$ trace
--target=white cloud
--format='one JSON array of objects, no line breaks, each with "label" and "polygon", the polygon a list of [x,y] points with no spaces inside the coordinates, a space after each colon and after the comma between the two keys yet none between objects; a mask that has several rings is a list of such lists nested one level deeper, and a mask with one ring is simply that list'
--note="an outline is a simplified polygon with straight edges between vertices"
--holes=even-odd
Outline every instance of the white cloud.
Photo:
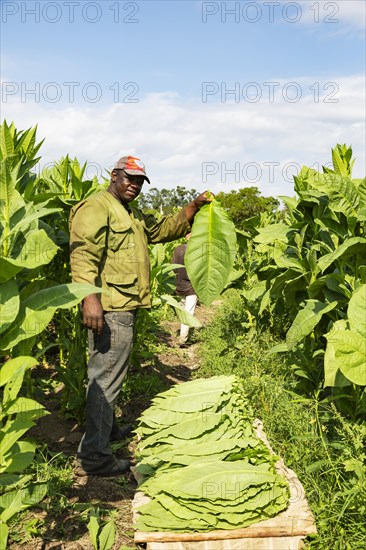
[{"label": "white cloud", "polygon": [[[19,97],[12,97],[3,105],[2,116],[14,121],[17,128],[22,129],[38,124],[38,139],[47,138],[41,149],[42,165],[68,154],[93,164],[90,168],[89,176],[95,171],[95,165],[109,170],[116,159],[125,154],[133,154],[141,157],[145,162],[153,186],[170,188],[180,185],[202,191],[208,188],[214,192],[231,190],[244,186],[257,186],[264,195],[293,195],[292,176],[301,165],[320,167],[331,160],[331,148],[340,143],[352,144],[356,162],[354,177],[365,176],[364,76],[327,79],[338,84],[337,92],[325,87],[326,83],[319,78],[296,79],[303,93],[300,100],[292,103],[283,99],[283,84],[281,80],[272,104],[264,92],[261,100],[257,102],[223,103],[215,101],[183,100],[176,94],[150,94],[135,104],[89,105],[81,106],[43,105],[39,103],[22,103]],[[309,87],[319,81],[319,97]]]},{"label": "white cloud", "polygon": [[297,4],[301,7],[301,21],[308,24],[326,24],[333,27],[335,32],[339,32],[340,27],[347,28],[365,29],[366,23],[366,4],[364,0],[339,0],[335,1],[325,0],[318,0],[314,2],[311,0],[298,0]]}]

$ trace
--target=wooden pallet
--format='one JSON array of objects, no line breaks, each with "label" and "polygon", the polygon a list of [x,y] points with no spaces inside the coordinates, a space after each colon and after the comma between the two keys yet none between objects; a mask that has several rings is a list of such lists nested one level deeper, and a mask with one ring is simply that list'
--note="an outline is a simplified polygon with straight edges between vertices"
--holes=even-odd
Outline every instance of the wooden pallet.
[{"label": "wooden pallet", "polygon": [[[303,545],[303,540],[306,536],[317,533],[313,516],[308,505],[303,488],[295,473],[284,465],[283,461],[279,460],[276,464],[276,470],[287,478],[290,489],[289,507],[275,517],[254,524],[248,527],[234,530],[220,530],[203,533],[146,532],[136,531],[135,536],[135,543],[146,543],[146,550],[299,550]],[[137,492],[133,502],[133,512],[136,519],[137,508],[150,499],[141,492]],[[255,423],[257,434],[266,444],[270,448],[268,441],[263,431],[262,423],[258,419]]]},{"label": "wooden pallet", "polygon": [[291,537],[269,538],[230,539],[225,540],[209,541],[181,542],[148,542],[146,545],[146,550],[300,550],[303,546],[302,537]]}]

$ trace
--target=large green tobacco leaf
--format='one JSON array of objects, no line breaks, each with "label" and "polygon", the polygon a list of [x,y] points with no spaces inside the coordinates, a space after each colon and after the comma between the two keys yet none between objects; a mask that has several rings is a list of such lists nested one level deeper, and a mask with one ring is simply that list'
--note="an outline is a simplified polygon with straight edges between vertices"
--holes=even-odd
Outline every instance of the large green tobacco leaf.
[{"label": "large green tobacco leaf", "polygon": [[0,519],[4,522],[8,522],[11,518],[22,510],[34,505],[41,501],[47,495],[47,483],[38,483],[20,490],[8,492],[0,496],[0,512],[1,510]]},{"label": "large green tobacco leaf", "polygon": [[[11,163],[9,159],[6,159],[1,162],[0,171],[0,236],[6,238],[10,230],[10,220],[12,204],[14,199],[14,195],[16,195],[16,182],[17,182],[14,168],[12,168]],[[3,253],[6,255],[9,248],[9,244],[5,243],[0,252],[2,257]]]},{"label": "large green tobacco leaf", "polygon": [[292,218],[293,214],[293,211],[296,209],[297,205],[297,201],[296,197],[281,196],[281,195],[277,197],[279,199],[286,205],[288,212],[291,216]]},{"label": "large green tobacco leaf", "polygon": [[99,524],[98,519],[99,515],[98,511],[93,508],[90,512],[89,520],[88,525],[87,525],[90,537],[93,544],[94,549],[98,549],[98,538]]},{"label": "large green tobacco leaf", "polygon": [[[234,426],[230,418],[227,417],[220,422],[210,431],[203,432],[200,436],[196,438],[197,443],[200,440],[208,445],[210,445],[222,439],[239,439],[243,437],[248,437],[252,435],[252,433],[248,431],[244,434],[243,426],[239,425]],[[187,440],[177,438],[172,435],[167,437],[164,439],[157,438],[150,446],[142,447],[145,443],[140,443],[141,449],[139,452],[139,459],[155,456],[158,460],[161,453],[168,452],[184,444],[188,444]],[[149,434],[146,438],[144,435],[144,442],[149,442],[152,438]],[[196,422],[200,422],[202,425],[202,419],[197,419]]]},{"label": "large green tobacco leaf", "polygon": [[144,414],[140,416],[140,424],[136,431],[139,434],[149,434],[155,432],[156,430],[177,424],[181,422],[189,417],[194,422],[197,418],[203,414],[199,411],[189,412],[191,413],[174,411],[163,409],[156,405],[155,405],[148,408]]},{"label": "large green tobacco leaf", "polygon": [[1,217],[7,220],[10,216],[11,207],[11,203],[16,189],[16,177],[13,169],[12,169],[10,161],[7,159],[1,163],[0,182],[0,211]]},{"label": "large green tobacco leaf", "polygon": [[324,230],[328,230],[328,232],[334,233],[343,239],[347,237],[348,233],[348,229],[344,224],[344,226],[333,218],[326,216],[321,217],[323,218],[314,218],[314,222],[318,225]]},{"label": "large green tobacco leaf", "polygon": [[[29,410],[28,404],[25,404],[26,401],[30,401],[40,409],[43,408],[34,401],[23,397],[16,399],[23,382],[25,371],[36,365],[37,361],[33,357],[27,356],[19,356],[19,357],[8,360],[1,366],[0,373],[0,386],[4,386],[2,407],[0,410],[0,421],[7,415],[17,413],[16,407],[19,399],[19,406],[20,408],[20,403]],[[8,410],[13,410],[10,414]]]},{"label": "large green tobacco leaf", "polygon": [[354,332],[347,330],[334,332],[333,330],[331,337],[331,343],[334,347],[334,363],[343,375],[353,383],[362,386],[366,386],[366,343],[365,338]]},{"label": "large green tobacco leaf", "polygon": [[[223,498],[221,502],[215,501],[218,505],[216,509],[212,507],[210,500],[198,502],[193,500],[189,501],[189,509],[199,513],[203,510],[207,513],[214,515],[219,519],[220,523],[222,519],[229,524],[229,529],[233,528],[233,526],[242,525],[243,521],[250,519],[253,521],[256,516],[260,517],[262,510],[276,501],[282,500],[283,505],[288,498],[280,486],[273,485],[270,491],[266,483],[262,485],[252,486],[247,489],[241,500],[238,500],[230,502]],[[176,501],[187,506],[187,499],[179,498]],[[156,498],[160,501],[168,495],[162,493]],[[220,507],[224,507],[225,520],[222,516]],[[220,528],[225,528],[221,523]]]},{"label": "large green tobacco leaf", "polygon": [[288,269],[283,272],[272,278],[269,277],[270,282],[271,286],[270,290],[272,299],[277,299],[281,293],[285,286],[287,282],[291,281],[298,277],[298,272],[293,269]]},{"label": "large green tobacco leaf", "polygon": [[327,195],[329,200],[329,205],[330,211],[337,212],[342,212],[347,217],[354,217],[357,213],[360,202],[360,196],[358,192],[357,187],[350,177],[331,173],[319,174],[319,184],[317,185],[317,189]]},{"label": "large green tobacco leaf", "polygon": [[10,257],[0,257],[0,282],[7,281],[12,278],[24,268],[27,269],[32,269],[48,264],[58,251],[58,247],[53,242],[47,235],[43,229],[37,229],[28,234],[24,244],[18,256],[14,258]]},{"label": "large green tobacco leaf", "polygon": [[180,322],[191,327],[200,328],[202,325],[198,319],[184,309],[179,302],[176,301],[172,296],[168,295],[162,295],[161,297],[162,303],[166,303],[170,305],[174,310]]},{"label": "large green tobacco leaf", "polygon": [[[18,232],[26,230],[30,226],[33,221],[54,213],[60,212],[62,210],[58,208],[39,208],[35,211],[32,209],[28,210],[27,215],[22,217],[19,221],[12,226],[7,236],[7,238],[11,237]],[[14,217],[10,220],[13,221]],[[0,240],[3,241],[3,239]]]},{"label": "large green tobacco leaf", "polygon": [[25,414],[17,414],[14,420],[8,420],[5,426],[2,430],[0,437],[0,463],[3,465],[6,461],[6,454],[10,451],[9,457],[11,458],[11,450],[17,442],[30,428],[34,426],[34,423],[32,419],[27,418]]},{"label": "large green tobacco leaf", "polygon": [[342,175],[347,175],[352,176],[352,170],[355,160],[351,161],[352,157],[352,148],[346,146],[346,144],[342,145],[338,144],[332,151],[332,161],[335,172]]},{"label": "large green tobacco leaf", "polygon": [[165,262],[166,255],[166,251],[163,243],[158,243],[151,247],[151,255],[154,260],[154,264],[160,266]]},{"label": "large green tobacco leaf", "polygon": [[35,450],[35,446],[31,443],[26,441],[18,441],[29,429],[35,425],[35,420],[48,413],[34,401],[33,410],[29,410],[25,412],[20,409],[11,412],[16,417],[10,417],[3,428],[0,437],[0,468],[1,476],[8,476],[15,473],[20,474],[32,462]]},{"label": "large green tobacco leaf", "polygon": [[203,411],[210,408],[221,399],[222,394],[222,390],[218,389],[214,389],[207,391],[197,388],[189,395],[181,395],[174,397],[170,397],[159,401],[160,408],[172,411],[183,412],[190,412]]},{"label": "large green tobacco leaf", "polygon": [[340,365],[335,356],[336,352],[336,347],[332,338],[338,331],[347,329],[347,321],[343,319],[335,322],[332,327],[330,332],[325,335],[327,342],[324,358],[324,386],[327,387],[331,386],[342,387],[348,386],[352,383],[343,375],[339,369]]},{"label": "large green tobacco leaf", "polygon": [[99,550],[109,550],[113,547],[115,540],[115,525],[113,521],[114,520],[109,520],[105,526],[103,528],[99,536]]},{"label": "large green tobacco leaf", "polygon": [[0,282],[4,282],[9,280],[13,278],[23,269],[23,265],[18,265],[17,261],[5,258],[0,255]]},{"label": "large green tobacco leaf", "polygon": [[13,126],[8,126],[5,120],[0,126],[0,148],[1,160],[9,156],[13,155],[14,151],[13,132]]},{"label": "large green tobacco leaf", "polygon": [[234,263],[236,251],[236,234],[234,225],[225,211],[214,198],[211,203],[204,205],[196,215],[193,225],[185,256],[185,263],[188,275],[201,302],[208,306],[220,295],[228,282]]},{"label": "large green tobacco leaf", "polygon": [[354,179],[353,182],[357,187],[358,192],[360,197],[360,208],[359,213],[360,215],[362,211],[364,216],[365,212],[366,200],[366,178],[359,180],[358,185]]},{"label": "large green tobacco leaf", "polygon": [[163,463],[181,465],[189,465],[195,463],[222,460],[235,453],[238,457],[243,456],[258,455],[262,444],[263,453],[268,459],[269,450],[257,438],[253,437],[237,439],[224,438],[216,441],[207,441],[203,436],[196,441],[191,441],[188,446],[186,441],[182,441],[180,445],[177,440],[171,449],[162,451],[157,455],[151,455],[146,458],[142,459],[137,468],[140,472],[142,466],[148,464],[154,469],[162,465]]},{"label": "large green tobacco leaf", "polygon": [[155,531],[171,531],[175,532],[204,531],[212,530],[206,521],[197,516],[195,520],[187,521],[187,519],[182,519],[173,514],[172,514],[157,501],[154,500],[138,508],[138,511],[140,515],[135,527],[139,530],[144,532]]},{"label": "large green tobacco leaf", "polygon": [[246,290],[242,290],[241,293],[244,297],[246,300],[254,302],[262,297],[266,291],[266,287],[267,285],[266,281],[259,281],[253,285],[250,289]]},{"label": "large green tobacco leaf", "polygon": [[9,530],[8,526],[4,523],[0,523],[0,550],[6,550],[7,546],[7,542],[8,538]]},{"label": "large green tobacco leaf", "polygon": [[9,360],[2,365],[0,371],[0,386],[4,386],[6,384],[10,381],[14,380],[19,374],[24,375],[25,370],[29,369],[37,364],[37,360],[35,358],[26,356],[20,356]]},{"label": "large green tobacco leaf", "polygon": [[333,302],[329,304],[325,304],[317,300],[307,300],[305,307],[301,310],[300,310],[286,335],[286,342],[289,350],[290,350],[312,332],[321,319],[324,314],[332,310],[337,306],[337,302]]},{"label": "large green tobacco leaf", "polygon": [[31,413],[31,417],[36,417],[41,416],[48,413],[45,412],[43,406],[38,403],[32,399],[20,396],[6,408],[7,415],[11,415],[19,413],[23,414],[27,413]]},{"label": "large green tobacco leaf", "polygon": [[86,284],[71,283],[44,289],[37,292],[21,302],[20,310],[16,319],[8,330],[3,335],[1,346],[1,350],[7,350],[15,346],[18,342],[32,337],[40,333],[48,324],[58,308],[65,309],[69,308],[77,304],[87,295],[101,291],[102,289]]},{"label": "large green tobacco leaf", "polygon": [[17,145],[17,150],[21,149],[27,158],[33,158],[38,151],[43,141],[35,147],[36,135],[37,130],[37,126],[28,129],[24,132],[19,141]]},{"label": "large green tobacco leaf", "polygon": [[184,384],[176,385],[166,391],[159,394],[154,400],[158,399],[159,401],[167,396],[176,395],[184,395],[191,396],[193,392],[201,392],[221,391],[223,394],[232,392],[234,387],[235,389],[240,385],[234,375],[229,376],[221,375],[213,376],[207,379],[201,378],[186,382]]},{"label": "large green tobacco leaf", "polygon": [[319,203],[318,202],[315,197],[321,195],[313,192],[314,188],[319,184],[319,180],[322,178],[322,174],[320,174],[314,169],[303,166],[297,176],[294,176],[295,190],[301,199],[305,197],[311,199],[311,202]]},{"label": "large green tobacco leaf", "polygon": [[296,257],[294,253],[290,253],[290,250],[285,243],[275,242],[274,246],[273,246],[271,255],[277,267],[281,268],[290,269],[294,269],[300,272],[304,272],[305,270],[300,260]]},{"label": "large green tobacco leaf", "polygon": [[357,212],[360,202],[360,197],[356,187],[349,178],[341,178],[333,178],[337,181],[331,181],[331,189],[329,194],[331,198],[330,207],[334,212],[342,212],[347,218],[352,217],[357,217]]},{"label": "large green tobacco leaf", "polygon": [[35,452],[35,445],[27,441],[17,441],[12,447],[10,452],[4,459],[4,463],[1,465],[0,470],[1,473],[6,470],[6,473],[16,473],[24,471],[31,463],[33,459]]},{"label": "large green tobacco leaf", "polygon": [[348,317],[350,325],[350,329],[354,332],[358,333],[362,337],[366,340],[366,283],[354,291],[350,300],[348,308]]},{"label": "large green tobacco leaf", "polygon": [[157,444],[159,442],[167,443],[171,442],[173,443],[176,439],[180,440],[182,443],[202,437],[206,432],[210,432],[215,429],[220,424],[224,421],[225,417],[221,412],[206,416],[205,422],[192,422],[190,418],[175,425],[160,430],[149,437],[146,437],[140,445],[141,449]]},{"label": "large green tobacco leaf", "polygon": [[318,263],[320,269],[323,273],[335,260],[342,258],[346,256],[355,255],[359,255],[363,259],[366,255],[366,238],[360,237],[352,237],[343,243],[334,251],[319,258]]},{"label": "large green tobacco leaf", "polygon": [[152,477],[140,487],[150,496],[153,496],[161,491],[167,492],[185,498],[203,499],[205,495],[203,493],[204,490],[209,491],[208,484],[212,483],[216,489],[211,491],[209,496],[211,501],[222,500],[235,501],[242,500],[245,496],[245,492],[246,488],[252,485],[260,485],[264,483],[273,483],[277,480],[279,476],[273,473],[272,468],[268,464],[264,464],[257,466],[250,465],[245,461],[240,461],[226,462],[224,461],[195,464],[183,469],[174,470],[161,477]]},{"label": "large green tobacco leaf", "polygon": [[11,324],[15,319],[18,313],[20,303],[19,298],[18,286],[14,280],[9,280],[4,283],[0,283],[0,333],[4,332]]},{"label": "large green tobacco leaf", "polygon": [[327,338],[327,344],[324,361],[325,375],[325,385],[341,387],[349,384],[350,380],[353,384],[366,385],[366,285],[362,285],[354,291],[348,305],[348,318],[350,330],[348,330],[346,320],[341,320],[336,322],[329,333],[324,336]]},{"label": "large green tobacco leaf", "polygon": [[269,225],[263,228],[258,229],[258,235],[254,236],[254,241],[258,243],[265,244],[271,244],[277,242],[287,243],[289,238],[288,235],[290,229],[288,225],[282,223],[278,223]]}]

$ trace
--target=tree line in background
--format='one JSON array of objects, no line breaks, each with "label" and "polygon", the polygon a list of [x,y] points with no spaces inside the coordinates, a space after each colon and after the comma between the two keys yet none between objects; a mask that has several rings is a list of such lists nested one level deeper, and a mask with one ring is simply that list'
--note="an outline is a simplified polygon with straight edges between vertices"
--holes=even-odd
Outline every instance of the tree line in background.
[{"label": "tree line in background", "polygon": [[[271,213],[279,207],[279,201],[272,197],[263,197],[257,187],[243,187],[238,190],[233,190],[228,193],[220,192],[216,195],[216,198],[227,212],[234,223],[237,229],[243,229],[245,220],[263,212]],[[165,215],[173,212],[175,209],[183,207],[194,199],[199,193],[194,189],[188,190],[182,186],[178,186],[173,189],[163,189],[151,188],[147,193],[141,193],[136,202],[139,207],[145,211],[154,211]]]}]

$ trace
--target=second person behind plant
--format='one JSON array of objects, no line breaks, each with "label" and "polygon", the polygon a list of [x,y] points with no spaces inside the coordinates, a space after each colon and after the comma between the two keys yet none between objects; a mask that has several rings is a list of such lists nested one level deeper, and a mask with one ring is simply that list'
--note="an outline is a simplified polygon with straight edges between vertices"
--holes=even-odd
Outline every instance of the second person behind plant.
[{"label": "second person behind plant", "polygon": [[[187,243],[183,243],[176,247],[173,254],[172,259],[172,264],[182,264],[182,267],[175,269],[176,277],[176,290],[177,294],[183,297],[182,303],[183,302],[185,310],[193,316],[197,302],[197,296],[190,280],[188,276],[187,271],[184,265],[184,258],[187,246]],[[179,344],[181,347],[185,347],[187,343],[189,335],[189,326],[182,323],[180,327],[179,340]],[[187,242],[192,234],[188,233],[186,237]]]}]

